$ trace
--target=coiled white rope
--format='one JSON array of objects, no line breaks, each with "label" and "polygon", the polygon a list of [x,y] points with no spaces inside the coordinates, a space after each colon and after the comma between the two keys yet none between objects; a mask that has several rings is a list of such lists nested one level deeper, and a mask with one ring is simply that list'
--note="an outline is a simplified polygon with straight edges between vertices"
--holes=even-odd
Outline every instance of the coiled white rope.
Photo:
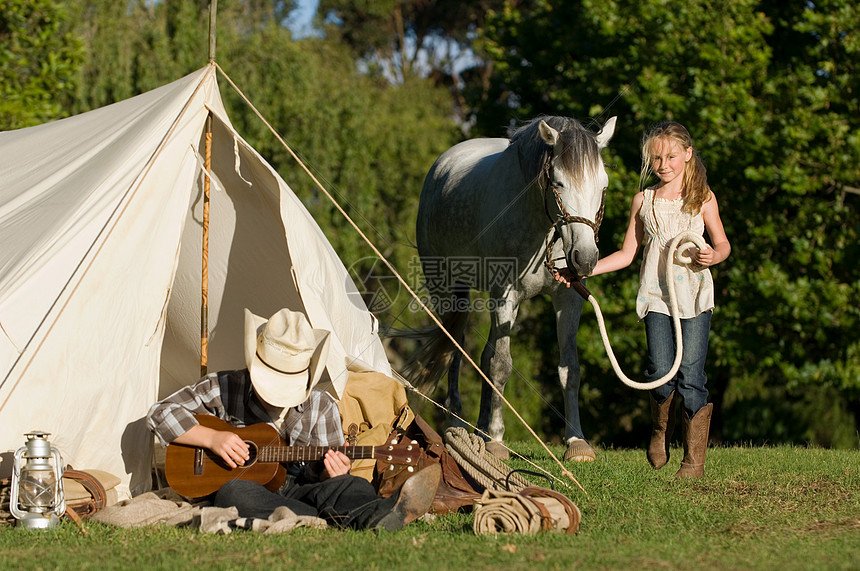
[{"label": "coiled white rope", "polygon": [[444,435],[445,447],[448,452],[456,461],[459,466],[486,489],[515,491],[516,492],[533,485],[517,472],[513,472],[510,467],[497,457],[486,450],[484,440],[479,434],[468,433],[464,427],[448,427]]},{"label": "coiled white rope", "polygon": [[[666,273],[666,280],[668,284],[670,304],[675,332],[676,344],[676,353],[673,365],[669,372],[659,379],[649,382],[637,382],[632,380],[624,374],[619,365],[610,344],[602,313],[596,300],[588,291],[583,289],[588,294],[586,298],[593,306],[604,346],[615,373],[626,386],[641,390],[650,390],[661,386],[674,377],[680,365],[683,353],[681,326],[673,272],[674,264],[667,264]],[[707,245],[703,237],[691,231],[685,231],[675,237],[668,245],[669,259],[681,264],[689,264],[693,262],[692,256],[684,254],[687,245],[691,243],[702,250]],[[686,246],[682,250],[681,246]]]}]

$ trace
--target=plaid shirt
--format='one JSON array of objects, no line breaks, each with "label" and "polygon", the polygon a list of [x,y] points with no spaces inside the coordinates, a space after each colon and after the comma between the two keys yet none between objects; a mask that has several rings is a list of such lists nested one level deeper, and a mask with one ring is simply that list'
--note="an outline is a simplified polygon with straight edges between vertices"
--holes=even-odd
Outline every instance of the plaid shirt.
[{"label": "plaid shirt", "polygon": [[[258,423],[273,424],[269,415],[253,390],[249,370],[243,369],[208,374],[195,385],[183,388],[151,407],[146,418],[148,426],[164,446],[199,423],[193,417],[197,414],[212,414],[238,428]],[[344,444],[340,414],[335,401],[328,393],[314,390],[305,402],[288,410],[281,431],[282,438],[290,445],[303,446],[339,446]]]}]

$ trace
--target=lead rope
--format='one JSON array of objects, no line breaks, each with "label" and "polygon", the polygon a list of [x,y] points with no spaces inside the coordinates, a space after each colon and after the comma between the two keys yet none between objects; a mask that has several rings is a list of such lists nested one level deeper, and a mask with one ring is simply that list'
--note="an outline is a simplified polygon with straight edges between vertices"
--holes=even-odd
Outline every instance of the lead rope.
[{"label": "lead rope", "polygon": [[[596,315],[603,344],[612,365],[614,371],[621,381],[629,387],[641,390],[651,390],[664,384],[675,376],[680,365],[683,353],[680,319],[673,273],[674,264],[668,264],[666,271],[666,280],[668,284],[670,304],[675,332],[676,344],[676,356],[672,367],[668,373],[659,379],[649,382],[636,382],[627,377],[621,369],[611,347],[607,333],[602,313],[596,300],[580,281],[576,281],[572,285],[593,307]],[[707,246],[702,236],[690,231],[685,231],[673,238],[668,247],[669,257],[679,264],[689,264],[693,261],[692,257],[686,255],[680,250],[680,246],[691,243],[701,249]]]}]

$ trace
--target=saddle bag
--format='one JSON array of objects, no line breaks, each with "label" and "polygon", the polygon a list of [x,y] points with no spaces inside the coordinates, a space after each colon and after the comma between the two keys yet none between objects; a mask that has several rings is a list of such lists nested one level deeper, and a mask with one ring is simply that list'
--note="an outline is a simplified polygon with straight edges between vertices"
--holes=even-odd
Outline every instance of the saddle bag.
[{"label": "saddle bag", "polygon": [[403,432],[393,431],[388,441],[405,442],[414,442],[421,449],[417,466],[392,463],[383,458],[377,459],[377,484],[379,494],[384,497],[389,496],[399,489],[409,478],[420,470],[434,463],[440,464],[442,469],[442,479],[433,502],[432,511],[438,514],[444,514],[460,511],[470,511],[475,501],[481,497],[481,492],[478,484],[462,471],[460,467],[446,449],[441,436],[418,414]]}]

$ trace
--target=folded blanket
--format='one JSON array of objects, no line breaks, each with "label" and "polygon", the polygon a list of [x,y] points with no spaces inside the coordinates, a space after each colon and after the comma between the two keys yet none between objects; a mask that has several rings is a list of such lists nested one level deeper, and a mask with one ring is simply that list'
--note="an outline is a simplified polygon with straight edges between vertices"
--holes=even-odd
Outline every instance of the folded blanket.
[{"label": "folded blanket", "polygon": [[235,529],[241,529],[261,532],[265,534],[277,534],[289,531],[299,527],[309,527],[319,529],[328,527],[327,522],[321,518],[310,516],[299,516],[287,507],[283,506],[276,509],[267,519],[251,518],[238,518],[235,508],[203,508],[199,520],[199,529],[205,533],[229,534]]},{"label": "folded blanket", "polygon": [[229,534],[235,529],[251,530],[270,534],[286,532],[298,527],[327,528],[327,522],[320,518],[308,516],[299,516],[284,506],[279,508],[267,519],[251,518],[239,518],[236,508],[217,508],[205,503],[191,504],[179,496],[168,492],[150,492],[105,508],[88,518],[88,520],[128,528],[157,524],[176,526],[190,526],[205,533]]}]

